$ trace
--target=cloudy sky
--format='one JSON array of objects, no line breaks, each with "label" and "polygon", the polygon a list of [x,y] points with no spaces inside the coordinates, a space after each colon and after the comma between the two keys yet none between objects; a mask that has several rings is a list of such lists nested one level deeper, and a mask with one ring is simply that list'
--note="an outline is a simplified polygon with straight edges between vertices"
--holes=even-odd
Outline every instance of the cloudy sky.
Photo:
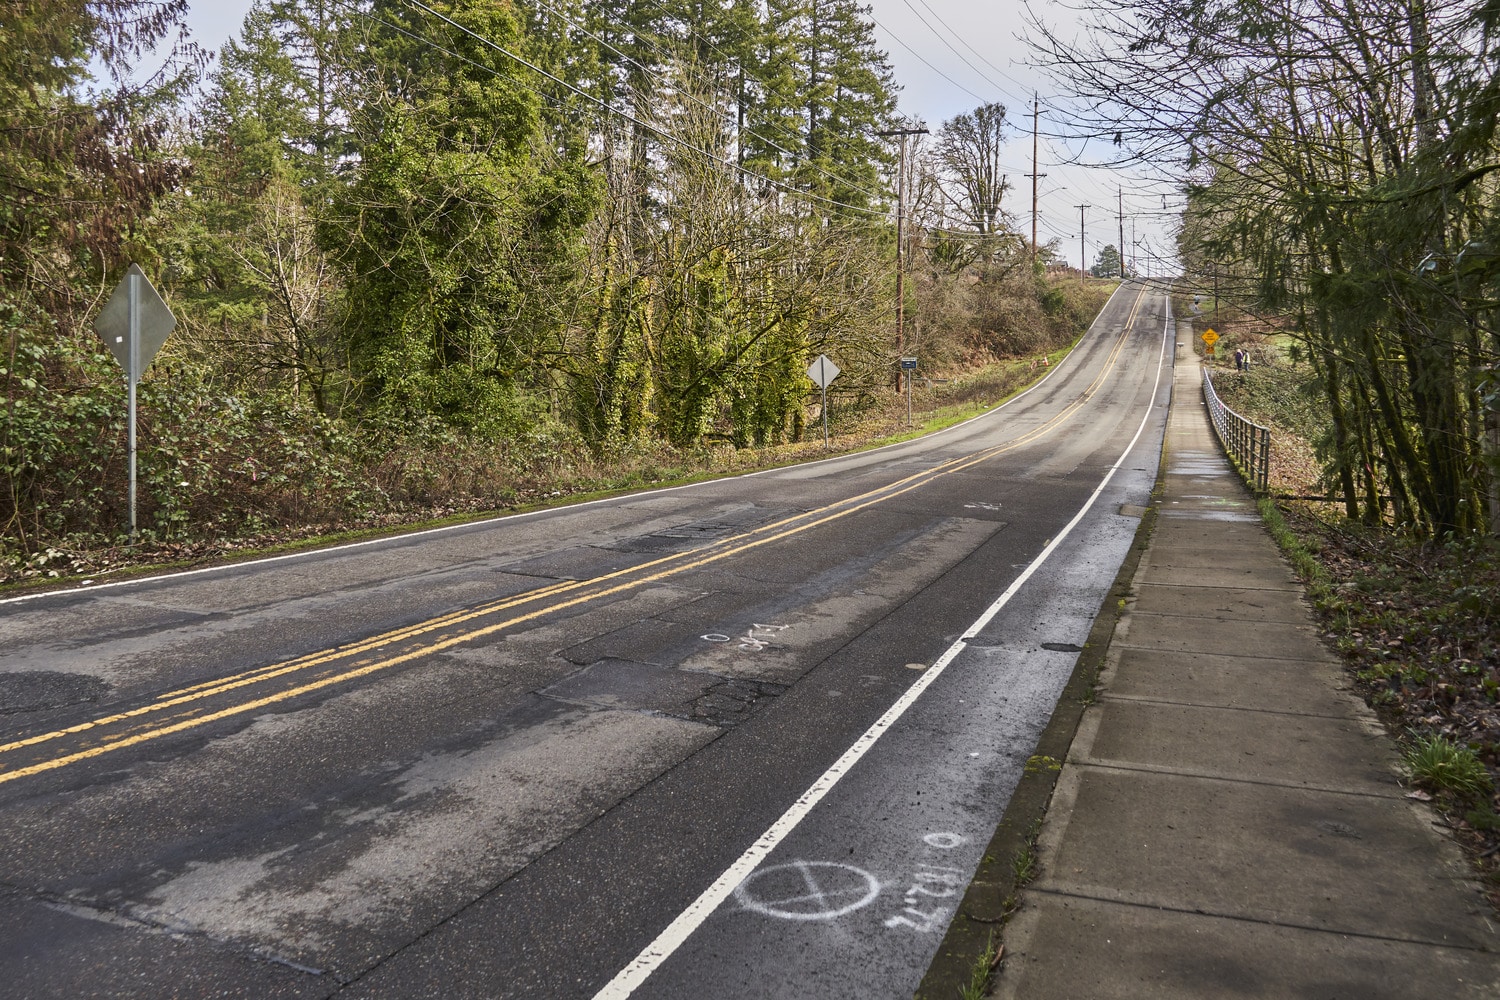
[{"label": "cloudy sky", "polygon": [[[1020,0],[864,0],[871,4],[877,37],[889,58],[900,86],[902,112],[936,129],[943,121],[988,101],[1005,104],[1013,130],[1005,164],[1014,190],[1007,205],[1024,231],[1030,227],[1031,128],[1032,95],[1039,95],[1043,108],[1040,132],[1049,132],[1049,106],[1063,103],[1054,86],[1030,62],[1030,54],[1022,36],[1025,26]],[[1161,223],[1161,189],[1147,186],[1128,173],[1070,166],[1071,150],[1043,138],[1040,153],[1039,240],[1044,243],[1055,240],[1064,259],[1076,266],[1080,260],[1080,217],[1087,228],[1086,260],[1091,265],[1104,243],[1119,244],[1119,210],[1122,190],[1127,251],[1138,240],[1141,270],[1150,268],[1149,256],[1168,256],[1173,242]],[[217,50],[238,28],[252,0],[206,0],[192,4],[188,25],[198,42]],[[1057,0],[1034,0],[1034,9],[1050,23],[1064,23],[1070,12]]]}]

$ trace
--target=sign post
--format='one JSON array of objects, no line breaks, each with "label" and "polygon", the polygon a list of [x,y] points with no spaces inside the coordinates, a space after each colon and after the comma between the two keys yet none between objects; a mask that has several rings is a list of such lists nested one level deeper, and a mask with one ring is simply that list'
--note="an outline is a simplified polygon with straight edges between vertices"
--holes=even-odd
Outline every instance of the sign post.
[{"label": "sign post", "polygon": [[825,355],[820,353],[813,361],[807,370],[808,377],[822,389],[821,411],[825,443],[825,450],[829,449],[828,410],[827,405],[827,387],[840,373],[841,369],[830,359]]},{"label": "sign post", "polygon": [[94,323],[95,330],[127,374],[127,395],[129,487],[128,502],[131,538],[134,542],[137,532],[137,384],[141,376],[178,322],[139,266],[131,263],[125,276],[115,289]]},{"label": "sign post", "polygon": [[1205,344],[1205,352],[1206,356],[1212,358],[1215,354],[1215,345],[1220,336],[1210,327],[1200,336]]},{"label": "sign post", "polygon": [[912,427],[912,384],[914,377],[911,373],[917,369],[918,358],[907,356],[900,358],[900,366],[905,377],[906,388],[907,418],[907,426]]}]

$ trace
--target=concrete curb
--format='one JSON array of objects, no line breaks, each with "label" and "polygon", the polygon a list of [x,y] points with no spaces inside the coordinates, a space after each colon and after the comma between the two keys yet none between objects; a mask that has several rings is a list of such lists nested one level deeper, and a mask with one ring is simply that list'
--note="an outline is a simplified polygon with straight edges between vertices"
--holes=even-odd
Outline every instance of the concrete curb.
[{"label": "concrete curb", "polygon": [[1159,510],[1155,503],[1163,487],[1167,458],[1164,445],[1152,493],[1153,503],[1145,509],[1129,549],[1106,595],[1070,677],[1031,758],[984,853],[981,863],[929,968],[914,995],[914,1000],[943,1000],[962,995],[992,947],[999,947],[1000,933],[1016,909],[1016,896],[1025,885],[1016,878],[1015,859],[1034,853],[1043,817],[1047,815],[1064,761],[1068,758],[1101,674],[1108,668],[1113,634],[1126,613],[1126,603],[1155,529]]}]

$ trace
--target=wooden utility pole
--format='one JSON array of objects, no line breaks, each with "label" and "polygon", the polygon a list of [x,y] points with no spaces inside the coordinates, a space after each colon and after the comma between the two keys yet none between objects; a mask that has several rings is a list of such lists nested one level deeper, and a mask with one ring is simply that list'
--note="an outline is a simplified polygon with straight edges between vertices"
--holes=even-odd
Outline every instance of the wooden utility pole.
[{"label": "wooden utility pole", "polygon": [[1048,175],[1037,172],[1038,166],[1038,133],[1039,111],[1039,97],[1034,93],[1033,126],[1033,171],[1025,176],[1029,177],[1032,182],[1032,230],[1031,253],[1032,265],[1034,270],[1036,264],[1038,247],[1038,183],[1040,178]]},{"label": "wooden utility pole", "polygon": [[[898,199],[896,265],[896,322],[895,326],[896,352],[898,359],[904,352],[904,219],[907,140],[909,136],[930,133],[926,127],[917,127],[884,131],[875,134],[884,137],[898,137],[900,141],[900,156],[898,170]],[[897,365],[895,387],[899,395],[902,388],[904,373]]]},{"label": "wooden utility pole", "polygon": [[1119,247],[1119,265],[1120,277],[1124,280],[1126,276],[1125,270],[1124,241],[1123,192],[1122,187],[1118,187],[1119,208],[1119,232],[1120,236]]},{"label": "wooden utility pole", "polygon": [[1080,256],[1081,260],[1080,271],[1080,284],[1084,282],[1087,268],[1086,261],[1086,234],[1085,211],[1091,204],[1086,203],[1076,206],[1080,211]]}]

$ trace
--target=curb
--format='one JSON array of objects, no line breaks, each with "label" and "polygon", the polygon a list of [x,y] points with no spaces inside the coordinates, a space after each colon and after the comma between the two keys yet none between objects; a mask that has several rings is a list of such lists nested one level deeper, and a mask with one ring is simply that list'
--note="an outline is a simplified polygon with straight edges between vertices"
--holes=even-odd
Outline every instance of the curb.
[{"label": "curb", "polygon": [[914,994],[914,1000],[942,1000],[983,995],[974,990],[979,983],[988,983],[1003,957],[1000,934],[1019,905],[1018,894],[1030,878],[1017,878],[1018,859],[1034,858],[1038,832],[1048,810],[1061,768],[1077,735],[1086,708],[1093,702],[1095,685],[1105,664],[1117,625],[1125,614],[1134,579],[1156,526],[1168,455],[1164,441],[1151,502],[1147,507],[1120,568],[1105,597],[1071,675],[1044,730],[932,962]]}]

